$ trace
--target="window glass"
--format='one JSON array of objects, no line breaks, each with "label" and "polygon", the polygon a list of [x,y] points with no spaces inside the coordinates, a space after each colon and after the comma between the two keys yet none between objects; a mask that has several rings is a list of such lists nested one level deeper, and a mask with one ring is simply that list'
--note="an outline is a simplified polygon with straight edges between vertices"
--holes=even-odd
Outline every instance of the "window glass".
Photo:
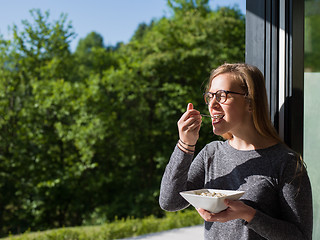
[{"label": "window glass", "polygon": [[320,217],[319,213],[320,209],[320,174],[319,176],[320,163],[319,159],[320,153],[320,127],[319,122],[320,116],[320,112],[319,108],[320,104],[320,99],[319,95],[320,89],[320,13],[320,0],[305,0],[305,35],[304,58],[304,135],[304,159],[306,163],[312,186],[313,194],[314,218],[314,222],[313,239],[320,239]]}]

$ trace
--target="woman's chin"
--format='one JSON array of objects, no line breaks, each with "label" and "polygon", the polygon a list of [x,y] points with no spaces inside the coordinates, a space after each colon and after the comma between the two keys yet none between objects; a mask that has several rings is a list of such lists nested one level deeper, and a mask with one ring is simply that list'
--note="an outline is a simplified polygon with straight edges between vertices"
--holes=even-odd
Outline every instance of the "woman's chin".
[{"label": "woman's chin", "polygon": [[227,133],[227,132],[217,128],[213,127],[213,133],[216,135],[220,135],[220,136],[226,133]]}]

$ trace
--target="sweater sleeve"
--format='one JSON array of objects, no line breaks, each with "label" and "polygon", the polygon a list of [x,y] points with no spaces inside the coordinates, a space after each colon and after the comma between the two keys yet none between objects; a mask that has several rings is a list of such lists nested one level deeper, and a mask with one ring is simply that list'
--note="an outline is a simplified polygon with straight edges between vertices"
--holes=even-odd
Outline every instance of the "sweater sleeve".
[{"label": "sweater sleeve", "polygon": [[279,205],[281,219],[277,219],[269,216],[258,210],[257,211],[255,216],[250,223],[245,224],[247,227],[253,230],[260,235],[267,239],[289,239],[293,240],[312,239],[313,218],[311,186],[307,173],[304,167],[302,171],[297,172],[297,163],[291,160],[284,168],[279,184]]},{"label": "sweater sleeve", "polygon": [[[193,154],[188,154],[182,151],[176,146],[172,154],[169,162],[166,167],[161,183],[160,190],[159,204],[162,209],[168,211],[177,211],[185,208],[189,206],[189,204],[180,194],[181,191],[186,191],[192,189],[198,188],[198,186],[192,182],[190,182],[189,175],[193,172],[198,172],[191,169],[195,168],[191,166],[193,158]],[[201,158],[199,153],[195,159]]]}]

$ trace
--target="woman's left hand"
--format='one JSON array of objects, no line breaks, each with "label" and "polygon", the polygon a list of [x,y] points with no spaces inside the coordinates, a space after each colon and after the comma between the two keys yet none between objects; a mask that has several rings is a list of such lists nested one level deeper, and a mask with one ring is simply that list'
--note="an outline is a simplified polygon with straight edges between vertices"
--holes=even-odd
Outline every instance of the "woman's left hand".
[{"label": "woman's left hand", "polygon": [[243,219],[248,222],[250,222],[253,218],[256,212],[257,211],[253,208],[247,205],[241,201],[234,201],[226,199],[225,198],[224,202],[228,207],[227,209],[221,212],[217,213],[212,213],[203,209],[200,208],[196,209],[200,215],[205,221],[212,222],[226,222],[235,219]]}]

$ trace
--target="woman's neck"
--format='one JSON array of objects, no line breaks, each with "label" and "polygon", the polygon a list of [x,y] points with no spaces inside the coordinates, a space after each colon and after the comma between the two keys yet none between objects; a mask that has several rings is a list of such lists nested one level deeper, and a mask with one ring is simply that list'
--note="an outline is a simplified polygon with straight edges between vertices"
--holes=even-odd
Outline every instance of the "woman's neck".
[{"label": "woman's neck", "polygon": [[274,145],[278,143],[278,142],[270,137],[264,137],[257,132],[253,134],[248,133],[243,136],[241,136],[233,135],[233,138],[229,140],[229,144],[234,148],[240,150],[254,150],[267,148]]}]

